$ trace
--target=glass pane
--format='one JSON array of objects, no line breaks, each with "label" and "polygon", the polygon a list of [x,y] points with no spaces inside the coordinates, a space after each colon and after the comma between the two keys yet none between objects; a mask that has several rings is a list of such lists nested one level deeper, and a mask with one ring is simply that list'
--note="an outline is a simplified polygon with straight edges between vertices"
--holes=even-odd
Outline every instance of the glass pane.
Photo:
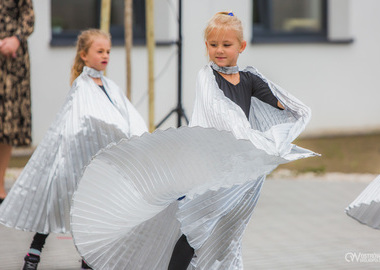
[{"label": "glass pane", "polygon": [[[75,40],[80,31],[90,28],[99,28],[100,24],[100,16],[101,0],[51,0],[51,12],[52,34],[53,38],[59,38]],[[124,0],[111,0],[111,12],[110,31],[113,41],[115,40],[124,41]],[[145,1],[139,0],[133,0],[133,39],[141,41],[145,40]]]},{"label": "glass pane", "polygon": [[322,19],[323,5],[322,0],[272,0],[272,12],[271,29],[276,32],[299,33],[297,32],[317,33],[323,31]]},{"label": "glass pane", "polygon": [[54,34],[69,33],[76,33],[80,30],[88,28],[97,28],[99,24],[99,18],[98,14],[99,8],[97,0],[63,0],[52,0],[51,5],[51,15],[52,31]]},{"label": "glass pane", "polygon": [[256,25],[263,24],[262,15],[265,14],[262,9],[262,5],[263,6],[258,0],[253,0],[253,23]]},{"label": "glass pane", "polygon": [[118,36],[123,36],[124,34],[124,0],[114,0],[112,1],[111,2],[111,14],[110,31],[112,35],[113,36],[117,35]]},{"label": "glass pane", "polygon": [[145,40],[146,27],[145,12],[145,1],[139,0],[133,0],[133,12],[134,10],[133,19],[133,37],[136,38]]},{"label": "glass pane", "polygon": [[[110,32],[113,37],[119,37],[124,39],[124,0],[113,0],[111,3],[111,19]],[[145,38],[145,1],[137,0],[133,0],[133,38]]]}]

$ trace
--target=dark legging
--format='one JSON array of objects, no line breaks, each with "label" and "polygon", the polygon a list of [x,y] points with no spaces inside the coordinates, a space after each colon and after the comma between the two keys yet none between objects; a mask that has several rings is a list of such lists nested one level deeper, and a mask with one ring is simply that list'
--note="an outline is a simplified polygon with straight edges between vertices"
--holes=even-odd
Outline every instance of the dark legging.
[{"label": "dark legging", "polygon": [[168,270],[186,270],[188,267],[194,254],[194,250],[189,244],[185,235],[182,235],[177,242],[174,248],[172,255],[168,268]]},{"label": "dark legging", "polygon": [[[41,252],[45,244],[47,238],[49,234],[46,234],[36,233],[34,236],[33,240],[31,244],[30,249],[35,249]],[[90,268],[82,259],[82,268],[85,269],[93,269],[91,268]]]},{"label": "dark legging", "polygon": [[47,238],[49,234],[45,234],[37,233],[34,236],[34,237],[30,247],[31,249],[35,249],[41,252],[45,244],[46,238]]}]

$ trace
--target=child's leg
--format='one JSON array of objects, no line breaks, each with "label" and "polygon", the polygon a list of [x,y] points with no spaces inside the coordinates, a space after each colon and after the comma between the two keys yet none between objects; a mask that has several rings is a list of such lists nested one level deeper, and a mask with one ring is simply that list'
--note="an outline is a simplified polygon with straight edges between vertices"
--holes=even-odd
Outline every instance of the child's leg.
[{"label": "child's leg", "polygon": [[82,259],[81,268],[82,270],[85,269],[93,269],[89,266],[88,266],[86,262]]},{"label": "child's leg", "polygon": [[45,242],[49,234],[46,234],[36,233],[34,236],[33,240],[30,247],[29,253],[36,255],[40,255],[43,248],[45,244]]},{"label": "child's leg", "polygon": [[194,250],[189,244],[185,235],[182,235],[177,242],[174,248],[171,259],[169,265],[168,270],[186,270],[188,267],[194,254]]},{"label": "child's leg", "polygon": [[36,270],[38,264],[40,260],[40,255],[45,243],[46,239],[48,236],[48,234],[44,234],[36,233],[31,244],[29,251],[25,257],[24,260],[25,261],[24,265],[23,270]]}]

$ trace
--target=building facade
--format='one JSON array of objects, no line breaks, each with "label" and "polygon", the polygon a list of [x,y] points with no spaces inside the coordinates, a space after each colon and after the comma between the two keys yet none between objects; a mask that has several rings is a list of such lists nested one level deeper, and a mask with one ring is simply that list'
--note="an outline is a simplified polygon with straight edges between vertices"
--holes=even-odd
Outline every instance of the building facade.
[{"label": "building facade", "polygon": [[[380,127],[380,91],[377,81],[380,59],[379,42],[380,18],[377,13],[380,8],[380,0],[284,0],[182,0],[182,98],[185,114],[190,119],[194,100],[195,81],[199,69],[208,62],[203,37],[203,30],[209,18],[219,11],[232,11],[243,21],[245,38],[248,44],[238,61],[239,66],[253,65],[268,78],[288,91],[312,108],[313,116],[304,134],[314,136],[379,131]],[[38,144],[60,108],[69,89],[70,70],[75,54],[75,30],[98,26],[100,0],[94,1],[98,6],[79,6],[78,1],[40,0],[33,2],[36,16],[35,30],[30,39],[33,130],[33,145]],[[159,123],[177,104],[177,80],[178,0],[155,0],[155,35],[157,43],[155,50],[155,124]],[[144,9],[135,2],[134,46],[132,50],[132,102],[148,122],[148,55],[144,37]],[[114,23],[112,27],[113,45],[107,75],[124,90],[126,86],[126,59],[122,36],[123,30],[119,27],[123,20],[120,4],[121,0],[113,0],[114,4],[111,14]],[[177,124],[175,112],[159,127],[164,129]],[[79,1],[85,4],[92,1]]]}]

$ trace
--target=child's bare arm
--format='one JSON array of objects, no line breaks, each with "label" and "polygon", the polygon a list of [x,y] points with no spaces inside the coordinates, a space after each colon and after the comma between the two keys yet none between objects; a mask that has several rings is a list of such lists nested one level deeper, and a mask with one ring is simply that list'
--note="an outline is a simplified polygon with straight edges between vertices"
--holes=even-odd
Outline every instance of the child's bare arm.
[{"label": "child's bare arm", "polygon": [[285,108],[280,102],[281,101],[277,101],[277,106],[282,109],[286,109]]}]

